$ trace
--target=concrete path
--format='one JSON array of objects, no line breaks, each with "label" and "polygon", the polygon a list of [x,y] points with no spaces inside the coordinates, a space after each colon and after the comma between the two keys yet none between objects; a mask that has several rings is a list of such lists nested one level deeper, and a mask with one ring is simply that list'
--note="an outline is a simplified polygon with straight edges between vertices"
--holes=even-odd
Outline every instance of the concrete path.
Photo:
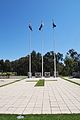
[{"label": "concrete path", "polygon": [[0,79],[0,86],[11,83],[19,80],[20,79]]},{"label": "concrete path", "polygon": [[64,78],[68,79],[73,82],[80,84],[80,78],[76,78],[64,77]]},{"label": "concrete path", "polygon": [[60,78],[58,78],[58,81],[46,81],[44,87],[35,87],[33,86],[37,83],[35,82],[26,82],[26,79],[16,83],[0,88],[0,113],[13,114],[47,114],[70,113],[80,113],[80,86],[74,84],[67,81],[63,80]]}]

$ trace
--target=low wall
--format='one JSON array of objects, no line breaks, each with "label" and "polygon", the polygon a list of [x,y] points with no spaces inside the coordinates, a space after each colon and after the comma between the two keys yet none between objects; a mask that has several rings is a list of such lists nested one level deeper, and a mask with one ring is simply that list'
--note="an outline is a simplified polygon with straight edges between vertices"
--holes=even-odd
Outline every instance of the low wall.
[{"label": "low wall", "polygon": [[8,76],[10,77],[6,76],[0,76],[0,79],[20,79],[28,77],[26,76]]},{"label": "low wall", "polygon": [[10,76],[10,79],[19,79],[26,78],[28,76]]}]

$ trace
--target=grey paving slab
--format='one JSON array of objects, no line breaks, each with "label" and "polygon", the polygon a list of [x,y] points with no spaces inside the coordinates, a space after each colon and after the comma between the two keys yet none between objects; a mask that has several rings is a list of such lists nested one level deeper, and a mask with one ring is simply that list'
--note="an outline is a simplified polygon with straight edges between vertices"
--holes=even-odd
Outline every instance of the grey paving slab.
[{"label": "grey paving slab", "polygon": [[60,113],[58,114],[68,113],[66,114],[73,113],[80,113],[80,86],[77,85],[64,80],[60,78],[59,77],[57,81],[45,81],[45,86],[43,87],[34,87],[36,83],[35,81],[31,82],[26,82],[26,79],[10,85],[0,88],[0,113],[13,114],[56,114]]}]

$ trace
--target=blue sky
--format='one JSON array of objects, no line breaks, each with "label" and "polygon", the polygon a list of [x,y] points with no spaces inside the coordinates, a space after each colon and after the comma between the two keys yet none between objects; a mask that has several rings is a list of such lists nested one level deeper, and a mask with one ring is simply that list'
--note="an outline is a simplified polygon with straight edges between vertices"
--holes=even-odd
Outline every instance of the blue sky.
[{"label": "blue sky", "polygon": [[[72,48],[76,50],[76,51],[80,53],[80,0],[0,0],[0,59],[5,59],[14,60],[20,58],[20,57],[25,56],[29,53],[29,38],[30,32],[28,28],[29,21],[33,22],[32,23],[33,31],[31,37],[32,35],[32,46],[31,50],[36,50],[37,52],[41,52],[41,39],[43,39],[44,43],[44,48],[43,50],[45,54],[48,51],[54,50],[53,40],[55,39],[56,43],[56,52],[59,52],[65,54],[68,50]],[[38,30],[42,19],[44,23],[44,26],[43,31],[41,34]],[[54,33],[54,37],[53,35],[52,24],[52,20],[53,18],[57,26],[55,29]]]}]

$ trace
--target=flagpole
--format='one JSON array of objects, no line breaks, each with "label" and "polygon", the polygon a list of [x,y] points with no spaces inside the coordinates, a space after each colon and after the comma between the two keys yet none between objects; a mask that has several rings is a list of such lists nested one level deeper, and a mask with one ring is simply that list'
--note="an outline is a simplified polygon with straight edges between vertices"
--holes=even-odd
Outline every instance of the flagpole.
[{"label": "flagpole", "polygon": [[31,78],[31,30],[30,32],[30,39],[29,44],[30,48],[29,61],[29,78]]},{"label": "flagpole", "polygon": [[[44,68],[43,68],[43,40],[42,37],[41,37],[42,40],[41,40],[41,47],[42,47],[42,78],[43,78],[43,72],[44,72]],[[41,24],[39,28],[39,31],[41,31],[41,34],[43,30],[42,30],[44,24],[42,23],[42,21],[41,21]],[[41,35],[41,36],[43,36]]]},{"label": "flagpole", "polygon": [[[55,45],[55,39],[52,40],[54,41],[54,76],[56,79],[56,58]],[[53,34],[54,35],[54,32],[53,30]],[[54,36],[53,36],[53,38],[54,38]]]},{"label": "flagpole", "polygon": [[28,75],[30,79],[32,75],[31,72],[31,33],[33,30],[32,29],[31,22],[28,27],[29,27],[30,33],[29,46],[29,74]]},{"label": "flagpole", "polygon": [[42,79],[43,77],[43,38],[42,40]]},{"label": "flagpole", "polygon": [[54,50],[54,76],[56,79],[56,55],[55,44],[54,33],[54,29],[56,26],[53,21],[53,38]]}]

